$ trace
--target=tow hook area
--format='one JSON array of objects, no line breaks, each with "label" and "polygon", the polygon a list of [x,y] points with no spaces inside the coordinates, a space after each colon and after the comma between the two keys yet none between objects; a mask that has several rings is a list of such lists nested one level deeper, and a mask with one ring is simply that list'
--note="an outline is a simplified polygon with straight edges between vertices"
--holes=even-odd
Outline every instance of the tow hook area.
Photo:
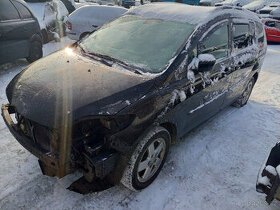
[{"label": "tow hook area", "polygon": [[79,179],[71,184],[67,189],[78,193],[85,194],[96,192],[103,191],[110,188],[115,185],[111,182],[108,176],[114,169],[116,164],[119,157],[119,153],[109,153],[106,152],[97,156],[90,156],[88,152],[87,154],[84,153],[85,158],[86,162],[85,166],[86,170],[84,173],[84,176]]},{"label": "tow hook area", "polygon": [[114,186],[109,179],[109,178],[106,177],[102,179],[98,178],[94,178],[91,182],[88,182],[84,176],[79,179],[71,184],[67,189],[81,194],[86,194],[103,191],[108,189]]}]

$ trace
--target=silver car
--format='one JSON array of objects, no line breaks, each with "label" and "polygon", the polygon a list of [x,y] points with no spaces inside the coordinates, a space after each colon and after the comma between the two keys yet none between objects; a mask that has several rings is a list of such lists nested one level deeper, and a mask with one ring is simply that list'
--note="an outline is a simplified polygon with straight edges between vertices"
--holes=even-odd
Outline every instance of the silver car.
[{"label": "silver car", "polygon": [[92,32],[96,31],[99,28],[105,24],[119,17],[127,11],[127,9],[122,7],[114,6],[92,5],[90,6],[83,6],[71,13],[67,21],[67,26],[66,31],[67,35],[70,39],[77,40],[81,39]]}]

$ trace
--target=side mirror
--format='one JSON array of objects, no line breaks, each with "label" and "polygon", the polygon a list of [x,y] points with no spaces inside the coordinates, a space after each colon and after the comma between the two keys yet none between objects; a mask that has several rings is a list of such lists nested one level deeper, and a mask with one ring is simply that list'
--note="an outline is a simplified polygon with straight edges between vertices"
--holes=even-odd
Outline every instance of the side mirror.
[{"label": "side mirror", "polygon": [[202,54],[198,55],[198,72],[203,72],[210,71],[213,67],[215,65],[216,61],[215,57],[211,54]]}]

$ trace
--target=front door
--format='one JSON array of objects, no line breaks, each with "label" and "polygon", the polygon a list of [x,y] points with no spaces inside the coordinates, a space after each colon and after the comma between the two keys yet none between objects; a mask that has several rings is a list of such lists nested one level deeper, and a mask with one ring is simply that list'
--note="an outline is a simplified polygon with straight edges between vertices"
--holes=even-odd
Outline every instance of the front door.
[{"label": "front door", "polygon": [[[217,113],[221,108],[223,104],[225,96],[228,90],[228,83],[225,76],[231,61],[230,57],[228,56],[229,50],[229,32],[228,21],[223,21],[215,26],[213,29],[208,31],[205,36],[202,37],[193,51],[194,58],[189,59],[189,64],[185,70],[187,74],[186,78],[178,80],[174,83],[181,83],[175,86],[179,87],[173,94],[175,95],[179,95],[178,100],[181,100],[176,104],[175,108],[168,113],[169,117],[176,122],[178,138],[182,136],[190,130]],[[199,72],[197,62],[200,54],[212,54],[216,59],[216,63],[209,71],[203,72]],[[193,57],[190,54],[189,57]]]}]

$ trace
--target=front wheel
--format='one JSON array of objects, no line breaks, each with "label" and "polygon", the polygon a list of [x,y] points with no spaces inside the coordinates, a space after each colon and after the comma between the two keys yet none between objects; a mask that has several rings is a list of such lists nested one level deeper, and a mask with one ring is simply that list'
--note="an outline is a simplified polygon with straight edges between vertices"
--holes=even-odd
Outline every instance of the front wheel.
[{"label": "front wheel", "polygon": [[254,86],[255,82],[255,78],[253,77],[252,77],[241,96],[233,103],[233,106],[238,107],[242,107],[247,104],[248,101]]},{"label": "front wheel", "polygon": [[121,179],[121,183],[128,188],[134,191],[140,190],[145,188],[151,184],[155,179],[158,175],[160,171],[163,166],[167,156],[170,144],[170,134],[165,128],[158,126],[146,133],[141,139],[133,153]]}]

